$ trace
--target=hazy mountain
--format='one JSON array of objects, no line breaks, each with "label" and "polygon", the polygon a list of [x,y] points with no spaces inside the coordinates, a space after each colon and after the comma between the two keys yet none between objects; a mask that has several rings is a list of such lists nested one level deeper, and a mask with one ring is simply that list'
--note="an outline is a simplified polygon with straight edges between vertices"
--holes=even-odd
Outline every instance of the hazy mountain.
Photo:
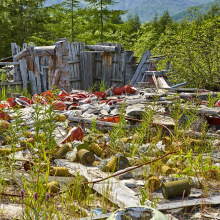
[{"label": "hazy mountain", "polygon": [[[128,13],[137,14],[139,15],[141,21],[144,22],[153,18],[156,12],[160,17],[164,12],[166,10],[168,10],[171,16],[180,13],[184,11],[192,6],[198,6],[202,4],[211,3],[209,2],[214,2],[214,0],[118,0],[118,4],[112,6],[112,9],[119,10],[129,10]],[[46,5],[57,4],[62,2],[64,0],[47,0]],[[80,1],[83,3],[84,5],[84,1]]]},{"label": "hazy mountain", "polygon": [[[199,13],[204,14],[211,9],[211,8],[213,4],[213,2],[210,2],[210,3],[199,5],[199,10],[196,12]],[[177,14],[173,16],[172,15],[173,20],[177,21],[181,21],[182,19],[190,17],[189,16],[189,12],[185,11],[182,12]],[[216,0],[216,1],[220,6],[220,0]]]},{"label": "hazy mountain", "polygon": [[139,15],[141,21],[144,22],[153,18],[156,12],[160,17],[164,12],[166,10],[168,10],[171,16],[179,13],[186,10],[186,8],[191,8],[189,7],[199,5],[207,3],[212,2],[214,1],[212,0],[122,0],[124,1],[120,1],[117,5],[113,6],[114,9],[129,10],[130,13]]}]

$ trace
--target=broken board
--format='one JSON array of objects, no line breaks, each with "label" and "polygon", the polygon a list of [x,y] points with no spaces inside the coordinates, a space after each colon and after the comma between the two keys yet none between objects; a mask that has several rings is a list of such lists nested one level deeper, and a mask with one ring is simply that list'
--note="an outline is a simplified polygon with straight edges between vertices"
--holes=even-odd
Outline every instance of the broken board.
[{"label": "broken board", "polygon": [[[93,189],[110,200],[112,202],[122,208],[129,206],[140,205],[140,203],[137,196],[135,192],[124,185],[114,178],[111,178],[104,181],[97,183],[91,185],[92,189]],[[85,166],[81,164],[67,161],[67,160],[60,159],[56,159],[54,162],[59,166],[62,167],[66,167],[68,168],[70,173],[74,175],[78,172],[85,177],[86,177],[89,182],[99,180],[107,177],[111,175],[113,175],[100,171],[97,167],[91,166]]]}]

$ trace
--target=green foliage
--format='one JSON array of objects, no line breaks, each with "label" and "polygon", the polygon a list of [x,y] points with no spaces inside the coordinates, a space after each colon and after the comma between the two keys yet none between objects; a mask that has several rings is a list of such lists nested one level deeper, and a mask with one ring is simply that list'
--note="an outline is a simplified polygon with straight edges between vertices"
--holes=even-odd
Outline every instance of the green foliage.
[{"label": "green foliage", "polygon": [[16,94],[20,93],[18,86],[16,85],[14,88],[13,93],[18,93]]},{"label": "green foliage", "polygon": [[[183,25],[179,26],[178,30],[174,31],[170,28],[167,29],[165,34],[161,37],[159,42],[157,46],[154,50],[155,53],[160,54],[166,54],[166,59],[161,62],[164,63],[168,62],[171,64],[170,79],[174,84],[186,81],[188,82],[188,87],[196,88],[200,87],[214,90],[219,88],[218,84],[220,68],[220,62],[219,58],[220,54],[220,46],[219,42],[220,36],[220,17],[217,16],[212,19],[204,20],[200,21],[200,18],[196,18],[192,21],[188,20],[187,22],[187,26]],[[196,14],[196,11],[191,11],[192,16]]]},{"label": "green foliage", "polygon": [[[0,97],[2,100],[6,100],[7,99],[6,94],[6,92],[5,85],[2,85],[1,88],[1,97]],[[7,78],[7,74],[5,74],[4,69],[1,73],[0,79],[1,83],[5,83]]]},{"label": "green foliage", "polygon": [[94,117],[91,122],[91,133],[93,134],[100,133],[98,129],[97,130],[96,120]]},{"label": "green foliage", "polygon": [[47,40],[47,34],[46,34],[48,30],[46,26],[47,22],[50,20],[49,15],[46,8],[42,7],[45,0],[21,0],[17,1],[9,0],[0,1],[0,24],[1,30],[0,41],[4,43],[0,46],[0,57],[4,57],[11,56],[10,50],[10,46],[11,42],[15,42],[21,46],[25,42],[29,43],[34,38]]},{"label": "green foliage", "polygon": [[[93,33],[99,41],[103,42],[105,39],[105,35],[104,33],[109,31],[112,27],[117,26],[118,20],[117,18],[121,15],[125,13],[125,11],[119,10],[111,10],[110,11],[109,6],[115,5],[117,2],[114,0],[84,0],[88,3],[90,10],[90,17],[91,21],[90,22],[90,28]],[[117,21],[114,23],[112,22]]]},{"label": "green foliage", "polygon": [[148,49],[151,51],[158,43],[159,40],[162,34],[164,34],[165,30],[169,27],[172,30],[176,30],[178,25],[175,21],[174,23],[168,11],[165,11],[162,17],[158,18],[158,16],[156,13],[152,22],[146,22],[143,24],[141,26],[139,30],[139,35],[137,40],[135,44],[134,45],[134,49],[137,55],[141,58],[142,54]]},{"label": "green foliage", "polygon": [[102,79],[100,83],[96,83],[91,87],[88,89],[90,91],[94,93],[94,92],[99,91],[106,91],[107,89],[107,83],[103,80]]},{"label": "green foliage", "polygon": [[80,2],[81,1],[75,0],[66,0],[66,1],[62,3],[69,11],[71,14],[71,38],[73,43],[74,41],[74,25],[75,17],[74,8],[78,7]]}]

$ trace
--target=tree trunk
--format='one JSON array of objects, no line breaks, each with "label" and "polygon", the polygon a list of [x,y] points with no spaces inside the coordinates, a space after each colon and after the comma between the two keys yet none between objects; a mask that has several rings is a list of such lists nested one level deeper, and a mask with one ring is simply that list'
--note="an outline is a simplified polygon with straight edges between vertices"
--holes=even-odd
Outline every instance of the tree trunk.
[{"label": "tree trunk", "polygon": [[103,0],[101,0],[101,41],[103,44]]}]

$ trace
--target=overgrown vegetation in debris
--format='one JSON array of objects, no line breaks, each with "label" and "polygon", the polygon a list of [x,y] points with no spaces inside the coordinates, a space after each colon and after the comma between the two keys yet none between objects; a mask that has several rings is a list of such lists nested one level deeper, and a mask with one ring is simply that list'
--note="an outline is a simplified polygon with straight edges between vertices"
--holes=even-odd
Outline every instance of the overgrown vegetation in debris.
[{"label": "overgrown vegetation in debris", "polygon": [[[216,93],[206,92],[206,101],[200,102],[204,94],[197,91],[195,99],[190,95],[184,99],[179,98],[181,93],[146,88],[132,95],[124,94],[107,98],[99,97],[89,92],[73,90],[69,95],[54,88],[53,91],[49,91],[42,94],[28,97],[11,98],[1,101],[1,119],[0,176],[1,202],[3,206],[2,217],[9,218],[10,214],[7,210],[7,206],[17,208],[17,212],[13,213],[13,217],[27,219],[61,219],[85,217],[97,212],[110,213],[129,204],[147,205],[165,212],[168,209],[163,209],[163,204],[182,203],[193,198],[207,198],[219,195],[220,177],[220,158],[218,122],[219,110]],[[181,182],[182,191],[175,190],[173,194],[168,192],[164,193],[161,187],[166,191],[170,187],[175,187],[176,181]],[[189,219],[189,214],[187,210],[183,212],[179,212],[177,216],[181,219]],[[125,193],[123,191],[127,192],[127,200],[120,196],[117,192]],[[203,213],[209,207],[202,205],[199,212]],[[190,211],[190,216],[198,210],[196,205]],[[160,97],[164,97],[166,101],[160,101]],[[166,185],[166,183],[175,184],[172,186]]]}]

